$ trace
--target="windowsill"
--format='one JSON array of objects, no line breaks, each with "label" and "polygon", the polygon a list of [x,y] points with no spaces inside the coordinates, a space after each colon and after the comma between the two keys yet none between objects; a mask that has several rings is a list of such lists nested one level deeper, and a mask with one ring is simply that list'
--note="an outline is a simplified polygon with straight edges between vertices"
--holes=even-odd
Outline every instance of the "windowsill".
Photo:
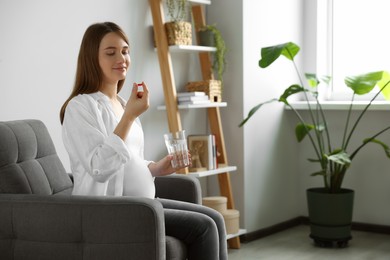
[{"label": "windowsill", "polygon": [[[348,110],[350,106],[351,102],[349,101],[321,101],[320,103],[324,111],[325,110]],[[369,108],[369,110],[386,111],[390,111],[390,101],[374,101]],[[294,101],[289,103],[291,104],[291,105],[294,109],[299,110],[308,110],[308,105],[306,101]],[[352,110],[357,110],[355,111],[363,110],[369,102],[370,101],[354,101],[353,104]],[[310,101],[309,103],[312,109],[314,109],[316,105],[316,101]],[[291,110],[288,106],[286,109]]]}]

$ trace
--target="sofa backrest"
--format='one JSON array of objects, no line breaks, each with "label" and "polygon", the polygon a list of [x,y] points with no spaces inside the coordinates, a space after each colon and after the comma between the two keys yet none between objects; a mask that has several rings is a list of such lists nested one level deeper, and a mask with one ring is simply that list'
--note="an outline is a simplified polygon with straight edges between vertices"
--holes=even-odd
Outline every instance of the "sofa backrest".
[{"label": "sofa backrest", "polygon": [[40,120],[17,120],[15,121],[0,122],[0,193],[23,194],[38,194],[42,195],[65,194],[71,194],[73,185],[71,180],[64,168],[56,152],[53,142],[45,125]]}]

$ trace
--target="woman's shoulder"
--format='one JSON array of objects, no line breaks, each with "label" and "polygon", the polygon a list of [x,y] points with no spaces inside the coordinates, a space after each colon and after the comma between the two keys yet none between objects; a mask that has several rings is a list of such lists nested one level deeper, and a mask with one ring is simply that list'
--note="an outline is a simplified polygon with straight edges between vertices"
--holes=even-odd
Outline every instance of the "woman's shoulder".
[{"label": "woman's shoulder", "polygon": [[75,110],[77,111],[81,109],[81,110],[85,110],[90,112],[90,113],[94,111],[99,110],[99,99],[101,99],[101,97],[97,91],[96,93],[86,94],[80,94],[72,98],[69,102],[67,106],[68,109],[69,107],[69,110]]},{"label": "woman's shoulder", "polygon": [[103,93],[99,92],[94,92],[96,93],[84,94],[80,94],[74,97],[70,100],[69,105],[82,105],[88,107],[92,107],[96,108],[103,100],[104,103],[105,96]]},{"label": "woman's shoulder", "polygon": [[96,93],[84,94],[79,94],[71,99],[70,102],[71,103],[80,103],[84,104],[95,103],[98,101],[99,97],[98,92],[94,92]]},{"label": "woman's shoulder", "polygon": [[80,94],[72,98],[69,102],[66,108],[65,117],[64,123],[65,122],[67,118],[76,118],[78,121],[81,117],[82,118],[90,120],[95,120],[95,118],[99,117],[100,113],[101,107],[98,102],[100,96],[95,94],[97,93],[93,93],[89,94]]}]

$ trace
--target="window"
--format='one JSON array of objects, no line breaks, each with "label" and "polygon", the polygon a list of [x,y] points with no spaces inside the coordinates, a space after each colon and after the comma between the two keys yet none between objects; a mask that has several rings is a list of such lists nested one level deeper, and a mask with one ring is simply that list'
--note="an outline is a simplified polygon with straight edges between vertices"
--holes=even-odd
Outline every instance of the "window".
[{"label": "window", "polygon": [[[333,100],[350,100],[352,92],[344,83],[345,76],[352,76],[370,72],[383,70],[390,71],[390,22],[389,18],[390,0],[317,0],[317,75],[331,75],[332,79],[332,84],[328,90],[327,98]],[[354,99],[369,99],[368,95],[357,97]]]}]

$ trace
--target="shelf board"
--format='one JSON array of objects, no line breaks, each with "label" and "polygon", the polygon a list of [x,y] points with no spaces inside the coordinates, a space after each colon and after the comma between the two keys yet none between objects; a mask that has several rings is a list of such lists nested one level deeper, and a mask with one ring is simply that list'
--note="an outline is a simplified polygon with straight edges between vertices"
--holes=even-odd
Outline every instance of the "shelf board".
[{"label": "shelf board", "polygon": [[[178,105],[178,109],[186,109],[201,108],[218,107],[226,107],[227,105],[227,103],[225,102],[209,102],[211,103],[203,104],[194,104]],[[161,105],[156,108],[159,110],[166,110],[166,106],[165,105]]]},{"label": "shelf board", "polygon": [[214,52],[216,51],[216,47],[205,46],[193,45],[173,45],[169,46],[169,51],[172,52],[210,52]]},{"label": "shelf board", "polygon": [[237,237],[241,235],[246,234],[247,230],[246,232],[246,229],[240,229],[238,233],[234,234],[228,234],[227,236],[227,240],[232,238]]},{"label": "shelf board", "polygon": [[[170,45],[169,47],[169,51],[173,53],[190,53],[209,52],[216,52],[216,47],[205,46],[195,45]],[[154,48],[155,51],[157,51],[157,48]]]},{"label": "shelf board", "polygon": [[188,0],[189,3],[194,4],[199,4],[210,5],[211,3],[211,1],[209,0]]},{"label": "shelf board", "polygon": [[228,166],[226,167],[219,168],[212,170],[205,171],[199,172],[190,172],[186,175],[188,175],[196,177],[203,177],[215,175],[222,173],[234,171],[238,170],[236,166]]}]

